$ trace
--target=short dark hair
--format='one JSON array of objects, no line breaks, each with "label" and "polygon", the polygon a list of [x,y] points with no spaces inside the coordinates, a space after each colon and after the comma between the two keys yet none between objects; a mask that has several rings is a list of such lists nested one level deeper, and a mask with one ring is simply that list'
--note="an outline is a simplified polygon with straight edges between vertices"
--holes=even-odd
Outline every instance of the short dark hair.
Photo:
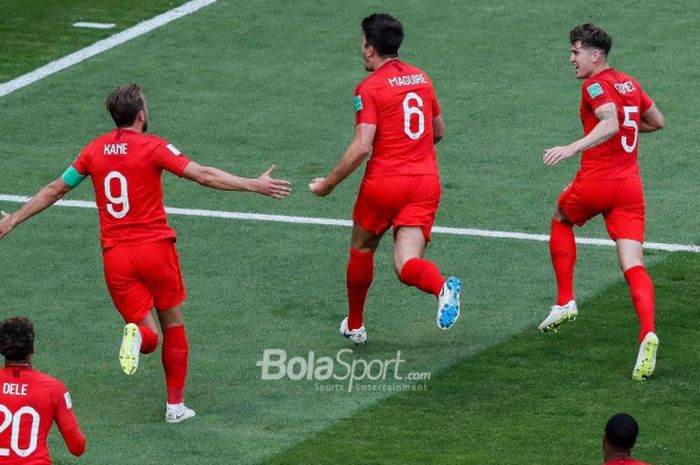
[{"label": "short dark hair", "polygon": [[584,47],[591,47],[603,50],[607,58],[612,46],[612,39],[610,35],[602,29],[590,23],[586,23],[573,28],[570,33],[570,44],[572,45],[579,40]]},{"label": "short dark hair", "polygon": [[400,22],[390,15],[381,13],[375,13],[363,19],[362,24],[362,28],[366,41],[370,45],[383,57],[396,57],[404,36],[403,27]]},{"label": "short dark hair", "polygon": [[605,436],[608,443],[612,446],[620,449],[631,450],[635,444],[639,429],[637,422],[631,415],[624,413],[619,413],[612,416],[608,421],[605,428]]},{"label": "short dark hair", "polygon": [[145,106],[142,89],[137,83],[133,83],[120,87],[110,94],[106,101],[106,108],[110,113],[117,127],[124,127],[131,126],[134,122],[139,112],[144,110]]},{"label": "short dark hair", "polygon": [[13,317],[0,322],[0,353],[9,361],[21,361],[26,360],[28,356],[34,352],[34,341],[35,335],[32,322],[27,317]]}]

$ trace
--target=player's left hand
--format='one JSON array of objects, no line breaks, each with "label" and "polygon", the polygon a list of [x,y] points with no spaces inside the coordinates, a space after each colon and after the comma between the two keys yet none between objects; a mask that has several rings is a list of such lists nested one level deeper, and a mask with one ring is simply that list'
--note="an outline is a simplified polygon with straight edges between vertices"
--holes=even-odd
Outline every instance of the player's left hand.
[{"label": "player's left hand", "polygon": [[1,210],[2,218],[0,221],[0,241],[15,227],[12,221],[12,215],[5,212]]},{"label": "player's left hand", "polygon": [[326,196],[332,192],[333,188],[327,181],[327,178],[323,177],[318,177],[320,178],[315,178],[310,182],[308,186],[312,193],[317,196],[322,197]]},{"label": "player's left hand", "polygon": [[272,174],[277,167],[273,164],[270,168],[261,174],[255,181],[255,191],[263,195],[269,196],[274,198],[280,200],[288,196],[291,192],[291,184],[289,181],[276,179],[271,177]]},{"label": "player's left hand", "polygon": [[571,157],[578,152],[569,145],[565,146],[559,146],[547,149],[545,149],[544,153],[543,160],[546,165],[553,166],[559,162],[563,160],[567,159]]}]

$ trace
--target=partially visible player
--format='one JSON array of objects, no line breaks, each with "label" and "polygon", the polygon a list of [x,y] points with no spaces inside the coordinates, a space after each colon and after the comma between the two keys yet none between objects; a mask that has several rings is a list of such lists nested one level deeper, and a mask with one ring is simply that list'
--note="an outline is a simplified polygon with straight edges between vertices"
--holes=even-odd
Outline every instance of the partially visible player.
[{"label": "partially visible player", "polygon": [[443,329],[450,329],[459,318],[461,282],[457,277],[444,278],[435,264],[422,258],[440,201],[441,191],[435,146],[444,136],[445,128],[437,98],[431,80],[425,72],[400,60],[397,55],[404,35],[402,24],[388,14],[374,14],[362,20],[362,53],[366,70],[372,73],[356,87],[354,101],[356,122],[354,139],[328,176],[314,179],[308,186],[316,196],[326,196],[342,181],[360,166],[363,160],[372,152],[354,207],[350,256],[346,278],[349,312],[339,328],[342,334],[358,344],[366,341],[367,336],[363,321],[365,299],[373,279],[373,256],[384,233],[392,226],[394,234],[394,266],[400,281],[438,297],[437,325]]},{"label": "partially visible player", "polygon": [[637,461],[631,458],[631,452],[636,442],[639,429],[637,422],[633,417],[625,413],[619,413],[610,417],[606,425],[603,437],[604,465],[650,465],[644,462]]},{"label": "partially visible player", "polygon": [[52,425],[55,420],[70,453],[80,457],[86,449],[86,440],[79,427],[69,392],[61,381],[32,368],[35,332],[31,321],[23,317],[13,317],[0,322],[0,352],[6,361],[0,373],[0,463],[4,465],[38,465],[51,463],[47,442],[47,438]]},{"label": "partially visible player", "polygon": [[195,416],[195,412],[184,405],[184,392],[188,362],[188,344],[181,307],[186,295],[175,244],[176,234],[168,225],[164,207],[161,177],[163,170],[218,190],[255,192],[278,199],[286,197],[290,192],[289,182],[270,178],[274,165],[256,179],[241,178],[215,168],[201,166],[183,155],[177,148],[160,137],[144,134],[148,126],[148,107],[140,86],[133,84],[118,88],[108,97],[106,105],[117,127],[94,140],[82,150],[78,157],[62,176],[45,187],[13,215],[4,213],[0,223],[0,240],[18,225],[52,205],[80,183],[87,175],[91,177],[99,213],[106,285],[116,307],[126,322],[119,355],[121,367],[126,374],[133,374],[138,367],[139,355],[155,352],[159,340],[158,326],[151,310],[155,307],[163,335],[162,358],[167,387],[166,422],[176,423]]},{"label": "partially visible player", "polygon": [[568,145],[545,149],[543,160],[547,165],[552,166],[581,152],[581,167],[574,180],[560,195],[551,224],[550,253],[558,287],[557,299],[549,314],[538,327],[543,332],[555,331],[564,322],[575,319],[578,313],[574,295],[573,282],[576,253],[573,225],[581,226],[595,216],[602,214],[610,237],[616,242],[620,266],[629,285],[634,306],[640,320],[639,349],[632,376],[636,380],[644,380],[654,372],[659,339],[654,331],[654,287],[642,261],[645,223],[645,203],[638,162],[639,133],[655,131],[664,128],[664,116],[634,78],[609,66],[607,59],[612,43],[611,37],[600,28],[590,24],[575,27],[570,33],[570,58],[577,78],[583,80],[580,110],[584,136]]}]

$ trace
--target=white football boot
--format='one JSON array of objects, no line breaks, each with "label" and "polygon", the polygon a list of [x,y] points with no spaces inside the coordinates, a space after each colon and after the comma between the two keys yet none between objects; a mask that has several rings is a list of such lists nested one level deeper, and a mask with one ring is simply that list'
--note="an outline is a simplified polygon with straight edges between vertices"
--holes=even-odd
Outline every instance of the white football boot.
[{"label": "white football boot", "polygon": [[132,323],[129,323],[124,327],[122,340],[119,352],[119,360],[121,368],[125,374],[130,375],[134,374],[138,368],[140,352],[142,341],[140,332],[137,325]]},{"label": "white football boot", "polygon": [[657,351],[659,344],[659,340],[657,336],[654,332],[648,332],[640,344],[637,360],[632,375],[633,380],[643,381],[653,374],[655,368]]},{"label": "white football boot", "polygon": [[457,321],[460,315],[460,304],[461,282],[458,278],[453,276],[448,278],[443,285],[441,292],[438,299],[438,308],[436,320],[438,327],[444,330],[450,329]]},{"label": "white football boot", "polygon": [[364,344],[367,339],[367,334],[364,325],[359,328],[351,330],[348,329],[348,319],[347,317],[342,320],[340,327],[340,331],[341,335],[351,340],[357,345]]},{"label": "white football boot", "polygon": [[178,423],[186,420],[195,416],[196,416],[195,411],[191,409],[184,405],[184,402],[179,404],[166,404],[165,422],[170,423]]},{"label": "white football boot", "polygon": [[552,306],[549,315],[539,324],[538,329],[542,332],[556,332],[561,325],[567,321],[571,320],[571,321],[575,320],[578,314],[576,302],[572,300],[563,306],[557,305]]}]

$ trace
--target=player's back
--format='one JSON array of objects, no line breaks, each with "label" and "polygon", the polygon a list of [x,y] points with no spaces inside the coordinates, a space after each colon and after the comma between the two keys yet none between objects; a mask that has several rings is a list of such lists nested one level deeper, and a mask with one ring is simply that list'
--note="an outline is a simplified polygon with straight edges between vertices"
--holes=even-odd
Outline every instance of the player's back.
[{"label": "player's back", "polygon": [[118,245],[133,245],[165,239],[175,239],[175,232],[168,226],[164,208],[161,175],[164,168],[181,175],[189,160],[180,154],[178,150],[161,138],[126,129],[115,129],[92,141],[81,153],[73,165],[82,174],[91,176],[100,217],[101,237],[103,249]]},{"label": "player's back", "polygon": [[54,420],[56,402],[62,401],[70,404],[70,398],[62,383],[56,379],[28,367],[8,366],[0,369],[0,440],[0,462],[4,465],[42,465],[51,463],[46,441],[48,433]]},{"label": "player's back", "polygon": [[375,124],[377,128],[373,145],[373,152],[367,166],[365,177],[380,175],[417,175],[438,173],[436,155],[433,138],[433,118],[440,114],[440,109],[431,80],[425,72],[399,60],[389,60],[357,86],[355,104],[357,112],[356,123],[366,123]]},{"label": "player's back", "polygon": [[585,175],[603,178],[620,178],[630,176],[639,176],[638,151],[640,116],[653,105],[653,101],[649,98],[636,80],[627,74],[609,67],[583,83],[581,108],[581,117],[585,134],[590,133],[599,121],[595,114],[595,109],[606,103],[612,103],[616,105],[619,124],[619,132],[606,141],[583,152],[581,161],[582,171]]}]

